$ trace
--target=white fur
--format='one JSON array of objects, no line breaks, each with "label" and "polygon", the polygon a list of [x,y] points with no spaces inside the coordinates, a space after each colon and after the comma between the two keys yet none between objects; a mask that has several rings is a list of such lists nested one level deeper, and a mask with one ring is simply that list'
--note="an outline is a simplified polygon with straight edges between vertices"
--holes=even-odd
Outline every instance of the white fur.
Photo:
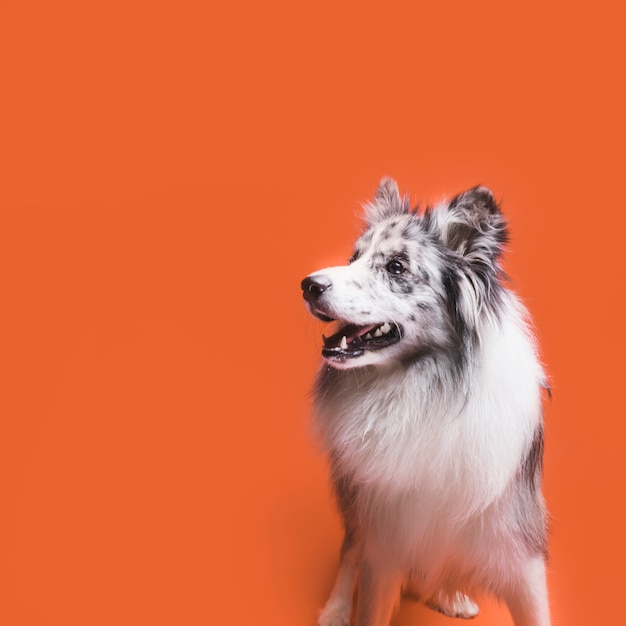
[{"label": "white fur", "polygon": [[[368,371],[360,370],[331,396],[319,403],[316,412],[316,427],[326,449],[340,454],[343,470],[352,474],[357,482],[371,487],[375,502],[366,504],[370,527],[379,533],[393,538],[386,546],[398,552],[392,558],[403,562],[402,567],[410,567],[413,553],[422,555],[420,566],[427,572],[438,572],[452,556],[445,552],[461,553],[475,548],[477,522],[468,525],[467,520],[489,519],[491,505],[501,497],[518,470],[520,458],[529,446],[541,416],[539,384],[544,377],[522,319],[520,305],[511,298],[510,313],[499,326],[487,325],[480,348],[480,364],[464,393],[452,398],[432,393],[433,385],[430,372],[391,366]],[[506,545],[493,545],[488,553],[478,546],[483,560],[494,561],[500,552],[511,549]],[[423,563],[426,553],[433,563]],[[378,507],[379,499],[386,504]]]},{"label": "white fur", "polygon": [[480,365],[466,388],[453,398],[432,393],[432,373],[415,367],[408,370],[394,364],[376,370],[360,371],[336,393],[318,405],[317,426],[327,449],[340,449],[346,467],[363,483],[375,483],[391,490],[398,485],[439,493],[437,500],[445,498],[461,512],[453,517],[463,518],[473,512],[482,510],[502,493],[518,468],[518,460],[529,443],[540,418],[540,400],[539,383],[544,376],[525,328],[517,313],[519,305],[511,300],[512,315],[497,326],[487,325],[480,348]]}]

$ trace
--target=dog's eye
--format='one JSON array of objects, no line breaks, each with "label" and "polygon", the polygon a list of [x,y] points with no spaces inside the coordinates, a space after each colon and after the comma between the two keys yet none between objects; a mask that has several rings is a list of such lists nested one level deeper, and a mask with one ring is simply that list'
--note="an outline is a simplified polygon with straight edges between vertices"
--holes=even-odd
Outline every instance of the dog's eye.
[{"label": "dog's eye", "polygon": [[389,273],[396,275],[402,274],[405,270],[404,265],[399,260],[395,259],[387,263],[386,268]]}]

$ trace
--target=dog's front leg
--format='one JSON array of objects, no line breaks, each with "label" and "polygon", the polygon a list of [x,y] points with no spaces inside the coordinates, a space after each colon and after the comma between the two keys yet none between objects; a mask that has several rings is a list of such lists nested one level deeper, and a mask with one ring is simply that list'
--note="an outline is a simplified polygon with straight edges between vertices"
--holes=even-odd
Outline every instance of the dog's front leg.
[{"label": "dog's front leg", "polygon": [[550,626],[550,619],[544,558],[541,554],[530,558],[520,566],[517,577],[505,594],[505,599],[511,613],[515,626]]},{"label": "dog's front leg", "polygon": [[318,626],[349,626],[355,585],[357,573],[359,554],[359,546],[352,532],[346,531],[341,550],[341,557],[339,569],[333,590],[324,608],[321,612],[318,621]]},{"label": "dog's front leg", "polygon": [[400,572],[394,570],[385,565],[380,564],[363,554],[359,568],[359,584],[356,617],[356,626],[388,626],[395,608],[400,598],[402,579]]}]

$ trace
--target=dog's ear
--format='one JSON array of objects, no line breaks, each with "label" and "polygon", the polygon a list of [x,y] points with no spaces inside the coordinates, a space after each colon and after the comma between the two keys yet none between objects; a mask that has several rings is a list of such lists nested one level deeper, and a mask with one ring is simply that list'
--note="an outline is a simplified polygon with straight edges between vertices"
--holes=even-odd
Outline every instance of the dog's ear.
[{"label": "dog's ear", "polygon": [[396,181],[391,178],[383,178],[380,182],[373,201],[369,202],[364,205],[365,215],[366,220],[370,225],[388,217],[409,212],[409,201],[407,196],[401,197],[399,191]]},{"label": "dog's ear", "polygon": [[492,263],[501,253],[504,245],[508,239],[507,224],[491,191],[484,187],[475,187],[452,199],[448,204],[444,204],[427,211],[423,217],[426,228],[440,239],[447,248],[471,261]]}]

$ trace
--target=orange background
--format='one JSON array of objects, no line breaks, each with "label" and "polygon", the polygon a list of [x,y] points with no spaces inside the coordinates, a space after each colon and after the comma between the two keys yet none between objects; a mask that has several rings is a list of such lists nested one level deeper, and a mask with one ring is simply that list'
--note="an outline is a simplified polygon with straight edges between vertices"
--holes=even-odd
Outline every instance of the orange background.
[{"label": "orange background", "polygon": [[[349,257],[359,203],[371,196],[381,175],[393,175],[414,201],[434,201],[481,182],[494,189],[511,221],[513,240],[507,266],[535,318],[555,393],[547,411],[546,493],[552,513],[550,584],[555,624],[620,624],[626,554],[624,507],[624,226],[624,18],[615,2],[457,2],[199,2],[5,0],[0,7],[0,245],[3,306],[0,447],[0,624],[48,626],[246,624],[311,625],[331,586],[341,536],[328,490],[325,466],[307,431],[308,389],[317,364],[322,326],[304,311],[298,281],[310,271]],[[404,603],[394,625],[452,623],[420,607]],[[477,625],[511,624],[505,609],[484,600]]]}]

